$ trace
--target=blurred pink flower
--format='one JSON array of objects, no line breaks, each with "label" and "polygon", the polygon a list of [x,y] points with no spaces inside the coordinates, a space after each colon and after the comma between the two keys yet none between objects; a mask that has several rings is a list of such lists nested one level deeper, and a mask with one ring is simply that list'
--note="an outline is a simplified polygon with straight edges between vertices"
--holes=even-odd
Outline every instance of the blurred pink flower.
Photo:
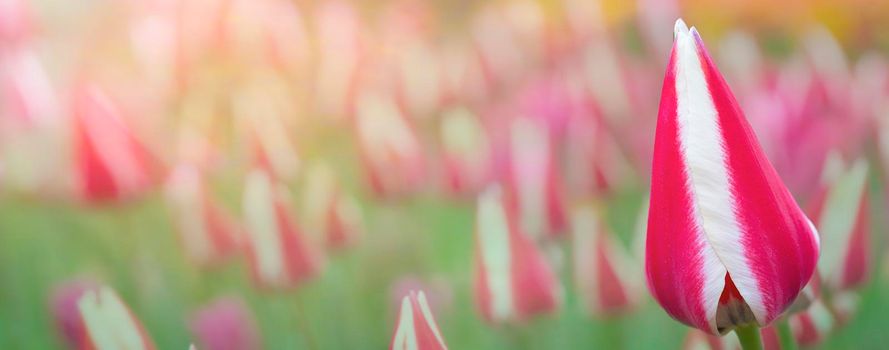
[{"label": "blurred pink flower", "polygon": [[361,237],[365,229],[362,211],[356,199],[344,191],[332,169],[324,163],[315,163],[308,168],[305,175],[302,209],[306,230],[317,236],[330,248],[343,248],[355,244]]},{"label": "blurred pink flower", "polygon": [[520,322],[535,315],[553,312],[561,304],[561,288],[549,264],[531,238],[524,233],[517,220],[516,213],[506,205],[498,187],[486,189],[479,197],[476,216],[475,291],[476,300],[481,313],[491,323]]},{"label": "blurred pink flower", "polygon": [[638,302],[643,279],[640,266],[636,266],[629,251],[616,241],[605,223],[598,218],[595,209],[588,207],[582,207],[575,210],[573,217],[573,246],[575,282],[578,287],[578,293],[589,311],[594,315],[609,316],[617,316],[628,312]]},{"label": "blurred pink flower", "polygon": [[209,350],[253,350],[262,348],[260,334],[253,316],[248,307],[241,299],[233,297],[220,297],[205,305],[191,314],[189,324],[190,329],[197,339],[200,349]]},{"label": "blurred pink flower", "polygon": [[724,80],[710,58],[696,29],[689,30],[680,19],[675,26],[675,43],[664,82],[655,144],[645,265],[649,288],[655,298],[672,317],[686,324],[713,334],[724,334],[742,325],[754,324],[761,327],[769,324],[789,307],[814,273],[819,251],[819,238],[813,224],[805,216],[766,158],[743,114]]},{"label": "blurred pink flower", "polygon": [[445,177],[448,191],[454,195],[475,195],[490,182],[492,174],[492,156],[487,133],[476,114],[464,107],[456,107],[443,112],[441,120],[441,138]]},{"label": "blurred pink flower", "polygon": [[239,252],[243,237],[242,229],[232,216],[217,203],[210,193],[204,177],[200,170],[193,166],[185,164],[181,164],[172,170],[166,185],[167,198],[171,215],[187,254],[191,261],[202,266],[212,266]]},{"label": "blurred pink flower", "polygon": [[75,87],[73,95],[72,122],[76,192],[79,197],[89,202],[100,202],[130,198],[139,195],[155,185],[158,181],[159,163],[152,155],[127,124],[122,109],[99,86],[91,83],[85,83]]},{"label": "blurred pink flower", "polygon": [[269,174],[261,170],[252,170],[247,176],[242,202],[246,236],[247,255],[254,280],[263,288],[285,288],[297,286],[321,273],[323,253],[318,243],[314,241],[297,226],[293,216],[292,206],[289,202],[289,192],[287,188],[274,182]]}]

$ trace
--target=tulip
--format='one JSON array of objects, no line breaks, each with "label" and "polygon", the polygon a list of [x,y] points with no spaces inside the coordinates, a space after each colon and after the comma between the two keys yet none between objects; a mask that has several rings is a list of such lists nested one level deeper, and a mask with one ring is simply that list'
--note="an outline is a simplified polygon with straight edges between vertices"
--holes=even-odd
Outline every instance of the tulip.
[{"label": "tulip", "polygon": [[514,212],[506,205],[498,187],[486,189],[479,197],[476,216],[476,224],[475,295],[482,314],[489,322],[498,323],[524,320],[534,315],[547,313],[555,310],[560,305],[561,291],[556,279],[547,261],[534,243],[523,231]]},{"label": "tulip", "polygon": [[261,287],[276,288],[284,288],[296,286],[319,274],[322,262],[319,247],[300,230],[292,215],[292,207],[287,199],[289,192],[284,186],[275,184],[270,175],[261,170],[253,170],[247,176],[242,205],[247,239],[247,255],[253,277]]},{"label": "tulip", "polygon": [[253,82],[242,90],[236,96],[234,105],[235,113],[247,131],[247,135],[256,163],[278,179],[287,180],[295,178],[300,164],[299,156],[289,133],[285,117],[293,114],[295,107],[290,100],[284,81],[277,77],[272,72],[264,72]]},{"label": "tulip", "polygon": [[446,111],[442,114],[441,135],[445,171],[449,191],[453,194],[463,194],[476,193],[490,180],[491,172],[491,150],[484,127],[473,113],[464,108],[454,108]]},{"label": "tulip", "polygon": [[140,349],[149,350],[155,348],[154,344],[139,321],[120,298],[111,288],[84,281],[76,281],[65,284],[58,288],[53,297],[52,306],[59,329],[71,349],[85,350],[90,349],[103,350],[126,349]]},{"label": "tulip", "polygon": [[155,184],[157,167],[156,161],[130,128],[126,125],[120,108],[98,85],[84,84],[75,89],[73,105],[73,148],[75,156],[75,183],[77,195],[89,202],[99,202],[132,197],[145,191]]},{"label": "tulip", "polygon": [[814,226],[805,216],[767,159],[726,83],[712,61],[696,29],[689,30],[680,19],[675,26],[675,41],[663,87],[655,141],[645,265],[649,289],[668,314],[683,323],[713,334],[723,334],[736,329],[746,345],[758,336],[750,326],[762,327],[769,324],[788,308],[812,276],[818,258],[819,240]]},{"label": "tulip", "polygon": [[356,91],[356,83],[361,70],[364,52],[362,41],[360,20],[356,11],[350,4],[336,0],[326,1],[317,8],[317,12],[314,16],[317,36],[325,39],[320,41],[318,57],[324,57],[319,63],[316,86],[318,108],[323,114],[336,118],[341,118],[351,115]]},{"label": "tulip", "polygon": [[32,17],[31,2],[24,0],[2,0],[0,3],[0,46],[4,47],[19,44],[25,41],[31,37],[35,29]]},{"label": "tulip", "polygon": [[509,169],[505,181],[507,185],[510,205],[517,208],[523,229],[534,237],[557,237],[567,232],[568,220],[564,202],[561,176],[554,152],[553,141],[539,123],[525,118],[519,118],[512,121],[510,129]]},{"label": "tulip", "polygon": [[188,257],[194,262],[203,266],[209,266],[233,255],[238,251],[241,240],[241,229],[228,212],[218,205],[209,193],[205,180],[197,168],[184,164],[176,167],[171,173],[167,182],[167,198],[175,224]]},{"label": "tulip", "polygon": [[395,350],[424,350],[447,349],[446,345],[439,329],[435,321],[425,295],[422,291],[416,292],[412,291],[403,298],[395,332],[390,349]]},{"label": "tulip", "polygon": [[345,193],[338,182],[332,170],[325,164],[317,163],[308,168],[306,175],[304,198],[302,207],[307,229],[322,237],[327,246],[334,248],[341,248],[354,243],[362,235],[363,227],[363,218],[361,210],[355,198]]},{"label": "tulip", "polygon": [[367,92],[359,98],[356,119],[356,129],[361,155],[366,167],[370,183],[375,193],[384,197],[408,193],[417,190],[424,180],[425,168],[425,161],[421,143],[415,131],[390,97],[384,94]]},{"label": "tulip", "polygon": [[223,297],[213,301],[192,313],[189,324],[202,349],[215,350],[219,349],[242,350],[261,349],[261,343],[260,334],[255,321],[249,309],[239,298]]},{"label": "tulip", "polygon": [[828,286],[833,290],[849,290],[859,286],[867,281],[871,267],[869,218],[869,205],[867,193],[867,180],[868,164],[863,160],[859,160],[849,169],[841,173],[838,177],[827,174],[835,170],[826,169],[824,183],[828,184],[813,201],[812,217],[821,235],[824,245],[819,263],[819,268]]},{"label": "tulip", "polygon": [[789,322],[795,336],[796,341],[800,346],[809,347],[814,346],[821,342],[824,338],[832,329],[835,323],[834,317],[824,304],[818,299],[806,310],[789,317]]},{"label": "tulip", "polygon": [[573,224],[574,270],[579,292],[590,312],[597,315],[614,316],[624,313],[634,306],[639,297],[638,291],[641,286],[642,276],[633,272],[638,270],[633,263],[629,251],[613,240],[612,235],[606,227],[606,223],[600,222],[594,209],[587,207],[576,209],[573,216]]}]

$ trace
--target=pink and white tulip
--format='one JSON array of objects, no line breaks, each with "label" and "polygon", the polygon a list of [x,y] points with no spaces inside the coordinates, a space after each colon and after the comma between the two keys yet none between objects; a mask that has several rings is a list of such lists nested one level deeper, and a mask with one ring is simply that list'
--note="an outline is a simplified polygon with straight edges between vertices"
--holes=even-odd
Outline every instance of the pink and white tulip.
[{"label": "pink and white tulip", "polygon": [[69,348],[80,350],[110,350],[119,349],[150,350],[155,349],[154,344],[146,332],[142,324],[114,291],[110,287],[102,286],[87,282],[71,282],[60,287],[53,296],[52,305],[58,327],[65,339]]},{"label": "pink and white tulip", "polygon": [[637,271],[641,270],[634,263],[628,250],[615,241],[605,223],[600,221],[594,208],[589,207],[580,207],[573,214],[573,245],[575,281],[579,289],[579,294],[592,314],[607,316],[616,316],[626,312],[638,302],[640,289],[643,278]]},{"label": "pink and white tulip", "polygon": [[[811,214],[825,244],[819,262],[819,270],[825,279],[825,283],[833,290],[850,290],[866,282],[872,265],[869,220],[869,201],[867,183],[868,164],[862,159],[857,161],[851,168],[842,172],[823,189],[821,193],[815,197]],[[829,180],[835,176],[824,175]]]},{"label": "pink and white tulip", "polygon": [[412,291],[403,298],[390,349],[395,350],[446,350],[447,347],[433,316],[425,295],[422,291],[417,292]]},{"label": "pink and white tulip", "polygon": [[380,93],[366,92],[359,98],[356,117],[356,130],[362,159],[366,167],[370,184],[375,193],[384,197],[407,194],[416,191],[423,183],[426,171],[425,157],[421,143],[414,129],[390,96]]},{"label": "pink and white tulip", "polygon": [[275,183],[270,175],[261,170],[253,170],[247,176],[242,205],[246,234],[247,254],[252,275],[258,284],[262,287],[279,289],[293,287],[305,282],[319,274],[322,267],[322,258],[320,247],[298,227],[293,216],[293,211],[288,199],[289,191],[282,185]]},{"label": "pink and white tulip", "polygon": [[201,345],[201,349],[214,350],[220,349],[235,350],[262,349],[259,329],[249,309],[240,299],[229,297],[223,297],[215,300],[192,313],[189,323],[191,331],[197,339],[197,343]]},{"label": "pink and white tulip", "polygon": [[491,178],[491,150],[486,131],[475,114],[465,108],[457,108],[446,110],[442,115],[441,128],[441,138],[445,176],[448,190],[453,194],[474,194],[481,190]]},{"label": "pink and white tulip", "polygon": [[814,226],[802,212],[766,157],[730,90],[709,56],[696,29],[688,29],[680,19],[676,24],[674,45],[663,86],[654,151],[649,219],[645,261],[648,285],[654,297],[671,316],[686,324],[713,334],[724,334],[738,327],[756,325],[760,327],[768,325],[788,308],[812,276],[818,258],[819,240]]},{"label": "pink and white tulip", "polygon": [[333,171],[325,164],[317,163],[307,168],[302,207],[307,230],[311,230],[316,235],[320,236],[327,246],[333,248],[342,248],[355,243],[362,236],[364,229],[364,221],[362,211],[354,197],[344,192]]},{"label": "pink and white tulip", "polygon": [[173,169],[167,181],[166,192],[171,214],[187,255],[191,261],[203,266],[209,266],[217,263],[237,253],[240,247],[242,239],[242,229],[232,216],[219,205],[211,195],[200,170],[190,165],[182,164]]},{"label": "pink and white tulip", "polygon": [[509,144],[509,168],[505,176],[506,192],[510,205],[516,208],[523,230],[534,238],[549,237],[557,237],[565,234],[568,228],[568,221],[564,198],[562,178],[555,154],[554,141],[540,122],[521,117],[513,120],[510,125]]},{"label": "pink and white tulip", "polygon": [[100,202],[130,198],[146,191],[157,182],[158,165],[156,160],[127,124],[119,105],[99,87],[93,84],[84,84],[76,87],[73,97],[72,121],[74,161],[75,191],[77,196],[89,202]]},{"label": "pink and white tulip", "polygon": [[475,297],[482,314],[489,322],[497,323],[522,321],[534,315],[552,312],[558,307],[561,301],[561,288],[549,264],[531,238],[524,233],[517,219],[515,212],[509,208],[497,187],[493,187],[482,193],[479,198],[476,215]]}]

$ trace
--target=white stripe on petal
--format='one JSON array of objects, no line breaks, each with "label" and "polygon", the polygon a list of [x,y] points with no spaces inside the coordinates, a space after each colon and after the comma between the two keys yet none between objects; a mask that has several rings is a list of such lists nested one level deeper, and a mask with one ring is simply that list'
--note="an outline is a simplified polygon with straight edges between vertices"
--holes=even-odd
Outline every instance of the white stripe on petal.
[{"label": "white stripe on petal", "polygon": [[77,304],[90,339],[95,346],[97,350],[104,350],[127,349],[133,350],[144,349],[145,345],[139,327],[126,307],[116,294],[109,287],[102,287],[101,289],[88,291],[79,299]]},{"label": "white stripe on petal", "polygon": [[281,281],[284,277],[283,259],[276,212],[274,202],[274,195],[270,178],[263,172],[254,170],[247,177],[243,202],[244,220],[255,255],[259,277],[265,282],[274,281]]},{"label": "white stripe on petal", "polygon": [[478,240],[481,250],[481,257],[486,273],[486,282],[490,294],[491,306],[491,315],[494,320],[504,320],[510,318],[513,313],[513,297],[511,287],[511,256],[508,219],[502,203],[501,194],[499,187],[495,187],[487,190],[480,196],[478,205],[477,220]]},{"label": "white stripe on petal", "polygon": [[848,250],[851,235],[856,222],[861,198],[865,190],[868,167],[864,160],[858,160],[851,169],[841,175],[835,182],[827,197],[818,225],[818,229],[825,243],[818,265],[821,270],[823,276],[835,282],[840,277],[836,271],[842,271],[844,259]]},{"label": "white stripe on petal", "polygon": [[710,94],[695,40],[696,29],[686,30],[684,23],[677,22],[676,35],[676,86],[679,141],[688,179],[688,190],[691,196],[692,215],[700,230],[702,246],[702,262],[705,274],[705,288],[704,299],[708,318],[714,323],[719,298],[724,288],[725,271],[729,269],[733,281],[758,320],[764,320],[766,315],[757,283],[744,255],[741,228],[733,211],[735,201],[732,195],[724,146],[715,106]]},{"label": "white stripe on petal", "polygon": [[418,349],[418,342],[416,338],[416,331],[413,316],[413,308],[409,296],[405,296],[402,301],[399,320],[393,342],[393,349],[406,350],[414,350]]},{"label": "white stripe on petal", "polygon": [[425,320],[435,336],[438,342],[444,346],[444,342],[443,338],[440,333],[439,329],[429,306],[424,292],[419,291],[417,297],[419,306]]}]

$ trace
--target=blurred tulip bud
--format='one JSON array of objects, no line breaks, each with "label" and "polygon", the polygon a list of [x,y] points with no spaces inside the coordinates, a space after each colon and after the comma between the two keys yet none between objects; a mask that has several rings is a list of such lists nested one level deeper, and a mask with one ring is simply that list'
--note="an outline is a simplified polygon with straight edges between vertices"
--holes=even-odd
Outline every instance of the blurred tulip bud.
[{"label": "blurred tulip bud", "polygon": [[484,316],[489,322],[496,323],[522,321],[534,315],[553,312],[561,302],[561,289],[548,263],[531,238],[522,231],[515,214],[505,203],[498,187],[493,187],[486,190],[479,197],[476,216],[476,229],[475,288],[476,300]]},{"label": "blurred tulip bud", "polygon": [[828,286],[833,290],[848,290],[859,286],[867,281],[872,263],[870,253],[871,245],[869,223],[869,204],[867,184],[868,164],[861,158],[852,167],[836,176],[825,175],[826,178],[837,178],[826,183],[821,195],[815,197],[812,206],[812,218],[816,223],[824,243],[819,263],[819,268]]},{"label": "blurred tulip bud", "polygon": [[250,350],[262,348],[260,334],[253,316],[247,306],[240,299],[231,297],[222,297],[213,301],[192,313],[189,323],[189,327],[203,350]]},{"label": "blurred tulip bud", "polygon": [[421,37],[413,40],[400,49],[396,64],[400,71],[399,95],[411,117],[429,117],[440,104],[442,99],[441,86],[441,76],[442,70],[440,66],[439,56],[430,45],[424,42]]},{"label": "blurred tulip bud", "polygon": [[61,285],[53,295],[52,306],[57,325],[70,349],[85,350],[100,350],[133,349],[150,350],[156,348],[141,323],[112,289],[106,286],[100,286],[92,282],[76,281]]},{"label": "blurred tulip bud", "polygon": [[476,14],[472,24],[472,33],[474,45],[481,60],[483,74],[490,84],[507,84],[512,83],[519,79],[526,69],[527,62],[523,60],[524,55],[516,34],[507,23],[506,17],[491,5]]},{"label": "blurred tulip bud", "polygon": [[0,107],[0,115],[9,117],[21,124],[39,126],[44,126],[60,119],[59,101],[55,90],[42,62],[33,50],[25,48],[10,50],[0,55]]},{"label": "blurred tulip bud", "polygon": [[85,84],[75,88],[73,99],[73,132],[76,191],[81,198],[89,202],[100,202],[130,198],[146,191],[157,182],[158,163],[127,124],[119,107],[107,94],[96,85]]},{"label": "blurred tulip bud", "polygon": [[14,46],[27,40],[34,32],[34,25],[29,1],[25,0],[0,0],[0,47]]},{"label": "blurred tulip bud", "polygon": [[628,250],[615,241],[604,222],[600,221],[594,209],[590,207],[581,207],[574,211],[572,229],[573,233],[574,269],[576,283],[579,289],[579,294],[592,314],[606,316],[616,316],[624,313],[633,307],[640,297],[639,293],[643,278],[638,272],[641,267],[635,266]]},{"label": "blurred tulip bud", "polygon": [[810,347],[818,345],[834,327],[835,323],[834,317],[831,313],[820,300],[816,300],[808,309],[797,314],[789,316],[790,325],[796,340],[799,345],[805,347]]},{"label": "blurred tulip bud", "polygon": [[534,237],[554,237],[563,235],[567,230],[568,220],[565,208],[562,178],[555,156],[553,142],[544,129],[530,119],[519,118],[512,121],[510,129],[510,169],[507,175],[508,192],[510,204],[517,208],[523,229]]},{"label": "blurred tulip bud", "polygon": [[268,174],[260,170],[253,170],[247,176],[242,205],[247,239],[247,254],[253,276],[260,286],[270,288],[286,288],[296,286],[319,274],[323,263],[320,247],[301,231],[294,221],[292,207],[288,202],[289,191],[282,185],[275,184]]},{"label": "blurred tulip bud", "polygon": [[302,208],[306,229],[322,237],[326,245],[333,248],[341,248],[355,243],[364,232],[364,222],[362,212],[355,198],[345,193],[338,182],[334,173],[325,163],[315,163],[307,169],[304,186],[305,189]]},{"label": "blurred tulip bud", "polygon": [[655,298],[672,317],[686,324],[713,334],[724,334],[738,327],[751,325],[766,326],[786,310],[811,278],[818,258],[819,242],[817,231],[799,208],[765,156],[726,83],[712,61],[699,34],[693,27],[690,31],[680,19],[675,26],[675,41],[663,87],[654,152],[648,232],[645,262],[649,288]]},{"label": "blurred tulip bud", "polygon": [[403,298],[395,332],[390,349],[395,350],[434,350],[439,349],[443,350],[447,349],[443,338],[433,316],[425,295],[422,291],[416,292],[412,291]]},{"label": "blurred tulip bud", "polygon": [[445,173],[449,190],[453,195],[466,194],[475,194],[490,181],[491,173],[491,151],[485,129],[476,116],[466,108],[458,107],[446,111],[442,114],[441,135]]},{"label": "blurred tulip bud", "polygon": [[416,191],[421,186],[425,176],[425,160],[421,143],[415,131],[390,97],[382,94],[368,92],[359,97],[356,125],[360,150],[373,190],[379,195],[386,196],[400,195]]},{"label": "blurred tulip bud", "polygon": [[296,148],[291,138],[290,129],[284,118],[295,114],[295,110],[283,81],[270,72],[265,72],[248,86],[241,90],[234,100],[234,111],[247,131],[247,140],[255,158],[256,163],[278,179],[285,181],[296,177],[300,163]]},{"label": "blurred tulip bud", "polygon": [[351,105],[355,97],[358,77],[362,64],[363,51],[361,33],[361,24],[357,13],[350,3],[337,0],[328,0],[319,5],[315,14],[316,36],[325,39],[320,41],[318,57],[325,57],[319,63],[316,86],[318,107],[323,114],[336,118],[343,118],[351,114]]},{"label": "blurred tulip bud", "polygon": [[217,263],[237,253],[241,244],[242,230],[231,215],[216,203],[209,192],[203,176],[197,168],[186,164],[182,164],[173,169],[167,181],[166,192],[171,214],[187,254],[191,261],[203,266],[209,266]]}]

